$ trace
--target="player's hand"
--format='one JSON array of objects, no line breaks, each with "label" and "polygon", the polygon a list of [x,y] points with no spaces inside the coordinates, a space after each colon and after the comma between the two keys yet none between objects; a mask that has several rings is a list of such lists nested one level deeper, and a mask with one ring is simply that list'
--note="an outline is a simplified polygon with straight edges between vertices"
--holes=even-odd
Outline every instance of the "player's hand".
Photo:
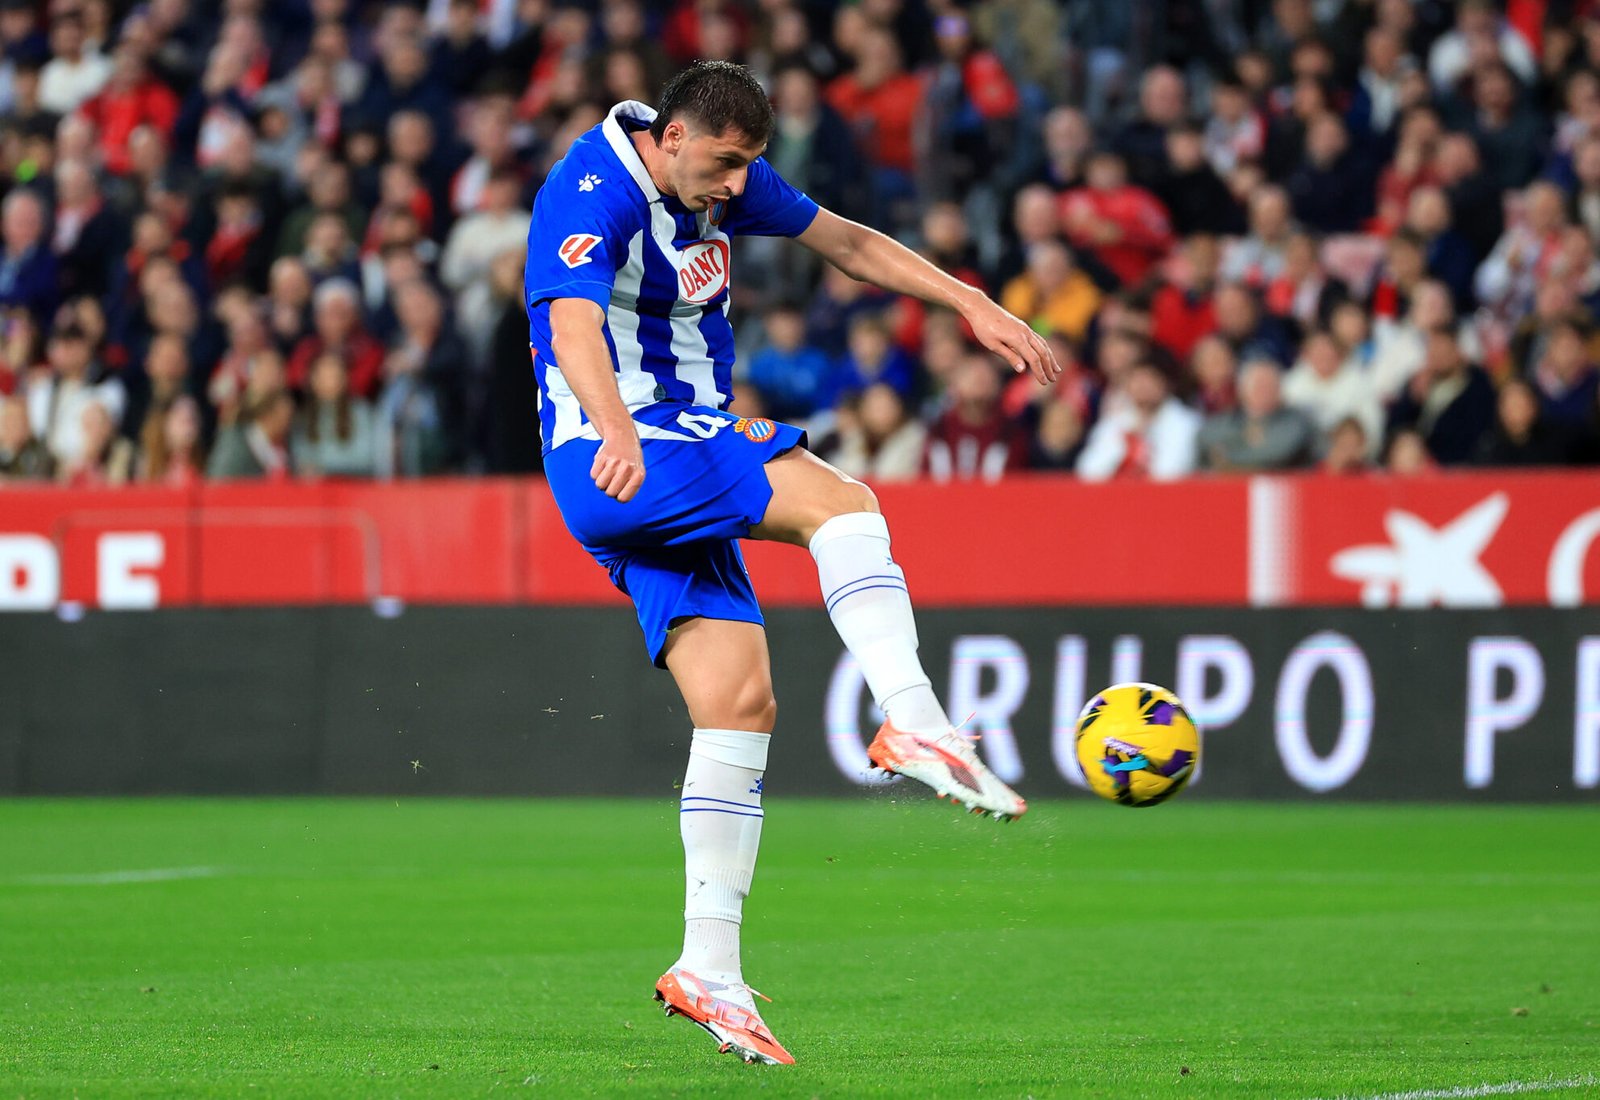
[{"label": "player's hand", "polygon": [[607,434],[596,454],[591,470],[591,476],[599,490],[621,503],[626,503],[635,496],[646,476],[639,439],[631,423],[625,427]]},{"label": "player's hand", "polygon": [[1042,385],[1050,384],[1059,378],[1063,370],[1046,341],[1022,321],[983,295],[975,293],[971,303],[964,312],[965,318],[984,347],[1002,358],[1018,373],[1029,372]]}]

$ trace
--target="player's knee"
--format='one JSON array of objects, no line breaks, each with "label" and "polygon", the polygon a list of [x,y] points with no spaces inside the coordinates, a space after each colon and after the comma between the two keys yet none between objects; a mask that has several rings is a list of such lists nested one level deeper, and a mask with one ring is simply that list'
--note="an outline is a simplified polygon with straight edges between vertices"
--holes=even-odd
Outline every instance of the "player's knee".
[{"label": "player's knee", "polygon": [[760,733],[770,733],[775,727],[777,704],[769,683],[753,682],[741,691],[735,705],[735,720],[729,727]]},{"label": "player's knee", "polygon": [[877,513],[881,510],[876,495],[868,486],[858,481],[851,480],[843,484],[845,492],[845,511]]}]

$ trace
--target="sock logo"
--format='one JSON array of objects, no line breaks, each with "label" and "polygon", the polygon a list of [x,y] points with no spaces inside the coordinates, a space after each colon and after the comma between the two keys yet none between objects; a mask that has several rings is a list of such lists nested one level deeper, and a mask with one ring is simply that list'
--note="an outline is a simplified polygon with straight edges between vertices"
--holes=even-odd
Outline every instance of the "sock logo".
[{"label": "sock logo", "polygon": [[755,784],[747,793],[758,795],[763,794],[764,781],[764,777],[756,779]]}]

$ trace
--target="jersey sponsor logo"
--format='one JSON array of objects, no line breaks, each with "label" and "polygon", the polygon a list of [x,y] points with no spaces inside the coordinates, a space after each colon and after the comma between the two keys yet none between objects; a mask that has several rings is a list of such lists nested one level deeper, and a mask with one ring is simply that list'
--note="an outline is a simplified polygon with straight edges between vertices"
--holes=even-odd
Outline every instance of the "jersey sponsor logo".
[{"label": "jersey sponsor logo", "polygon": [[710,301],[728,285],[730,268],[728,244],[722,240],[699,241],[682,250],[678,271],[680,295],[685,301],[696,304],[704,304]]},{"label": "jersey sponsor logo", "polygon": [[761,418],[739,418],[734,425],[734,430],[753,442],[764,442],[772,438],[775,433],[775,426],[772,420]]},{"label": "jersey sponsor logo", "polygon": [[591,234],[574,234],[567,237],[558,248],[558,254],[570,269],[592,262],[593,257],[588,254],[604,238]]}]

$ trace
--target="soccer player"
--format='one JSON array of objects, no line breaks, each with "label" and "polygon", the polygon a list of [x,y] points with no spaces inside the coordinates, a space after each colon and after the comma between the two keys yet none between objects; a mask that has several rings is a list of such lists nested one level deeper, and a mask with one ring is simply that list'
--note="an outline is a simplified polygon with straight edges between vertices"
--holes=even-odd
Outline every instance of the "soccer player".
[{"label": "soccer player", "polygon": [[669,81],[659,109],[624,101],[570,147],[537,196],[530,228],[525,284],[547,477],[567,527],[635,604],[651,660],[674,675],[694,726],[679,810],[687,880],[683,954],[656,984],[656,996],[748,1062],[793,1063],[757,1013],[739,961],[742,904],[750,889],[762,825],[762,784],[776,712],[761,614],[736,541],[752,537],[806,546],[816,561],[826,608],[887,719],[868,751],[876,766],[917,779],[979,812],[1016,818],[1027,806],[981,762],[970,740],[954,730],[919,661],[911,603],[873,492],[807,452],[805,432],[789,425],[728,414],[734,349],[729,310],[730,236],[791,236],[853,277],[959,311],[985,346],[1044,385],[1061,373],[1046,344],[1017,318],[882,234],[838,217],[786,184],[761,156],[776,124],[765,92],[745,68],[726,62],[699,62]]}]

